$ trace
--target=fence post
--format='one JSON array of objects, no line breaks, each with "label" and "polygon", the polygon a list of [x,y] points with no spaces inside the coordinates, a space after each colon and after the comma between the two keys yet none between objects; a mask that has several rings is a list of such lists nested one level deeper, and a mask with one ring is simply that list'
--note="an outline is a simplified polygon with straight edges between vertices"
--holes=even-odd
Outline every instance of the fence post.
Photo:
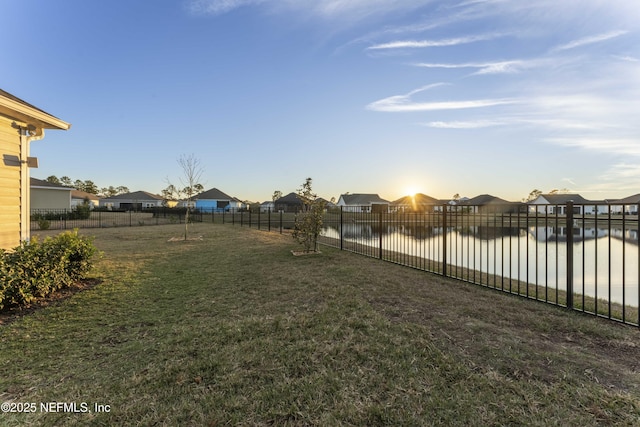
[{"label": "fence post", "polygon": [[268,230],[270,233],[271,229],[271,209],[269,206],[268,211]]},{"label": "fence post", "polygon": [[343,240],[344,242],[343,235],[343,206],[340,206],[340,250],[343,250]]},{"label": "fence post", "polygon": [[442,232],[443,240],[442,248],[443,252],[442,263],[442,275],[445,276],[448,274],[447,269],[447,217],[446,219],[448,205],[445,203],[442,207],[442,226],[443,230]]},{"label": "fence post", "polygon": [[573,299],[573,230],[573,201],[568,201],[566,204],[566,235],[567,239],[566,246],[566,294],[567,294],[566,301],[567,308],[572,309],[574,308]]},{"label": "fence post", "polygon": [[284,233],[283,232],[283,212],[284,211],[280,210],[279,214],[279,222],[280,234]]},{"label": "fence post", "polygon": [[378,223],[379,227],[379,259],[383,259],[383,245],[382,226],[382,210],[380,210],[379,213],[379,219]]}]

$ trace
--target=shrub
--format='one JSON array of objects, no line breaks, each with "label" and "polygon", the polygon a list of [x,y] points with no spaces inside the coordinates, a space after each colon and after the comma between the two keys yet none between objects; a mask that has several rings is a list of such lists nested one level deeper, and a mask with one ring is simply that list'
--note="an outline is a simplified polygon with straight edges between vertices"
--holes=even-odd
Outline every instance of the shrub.
[{"label": "shrub", "polygon": [[84,203],[80,205],[78,205],[72,210],[70,214],[69,219],[75,219],[82,220],[89,219],[91,214],[91,211],[89,203]]},{"label": "shrub", "polygon": [[49,229],[51,224],[49,220],[42,218],[40,218],[37,220],[40,230],[47,230]]},{"label": "shrub", "polygon": [[55,291],[68,286],[83,278],[90,270],[92,266],[92,259],[96,252],[91,238],[80,236],[75,230],[63,233],[55,237],[49,237],[41,242],[34,238],[29,242],[24,242],[12,251],[0,250],[0,310],[10,306],[27,304],[37,297],[45,297]]}]

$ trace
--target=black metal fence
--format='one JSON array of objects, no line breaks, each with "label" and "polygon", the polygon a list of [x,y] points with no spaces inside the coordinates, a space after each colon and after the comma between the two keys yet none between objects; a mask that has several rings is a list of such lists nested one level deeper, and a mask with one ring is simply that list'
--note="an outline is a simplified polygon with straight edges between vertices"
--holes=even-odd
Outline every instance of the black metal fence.
[{"label": "black metal fence", "polygon": [[[585,205],[569,203],[560,205],[512,205],[465,206],[445,205],[424,206],[418,211],[391,208],[387,211],[371,212],[365,207],[347,207],[330,209],[325,213],[320,243],[341,249],[476,284],[504,292],[633,325],[640,325],[639,311],[640,301],[640,252],[638,242],[638,205],[591,204]],[[211,221],[282,232],[295,226],[295,215],[267,212],[212,213]]]},{"label": "black metal fence", "polygon": [[215,209],[199,209],[194,212],[202,222],[218,223],[245,226],[267,231],[275,231],[281,233],[294,229],[296,214],[281,211],[273,212],[269,209],[229,209],[225,210]]},{"label": "black metal fence", "polygon": [[[31,211],[31,230],[62,230],[78,228],[93,228],[126,227],[185,223],[185,209],[156,208],[138,211],[91,210],[65,209],[37,209]],[[192,213],[190,221],[200,221],[201,217]]]},{"label": "black metal fence", "polygon": [[[31,211],[31,230],[64,230],[78,228],[94,228],[129,227],[153,225],[182,224],[186,219],[186,208],[169,208],[159,207],[140,210],[108,210],[100,209],[93,210],[63,209],[36,209]],[[215,209],[197,209],[189,212],[188,222],[219,223],[253,227],[270,231],[277,231],[282,232],[294,228],[296,213],[273,212],[266,210],[232,209],[227,210]]]},{"label": "black metal fence", "polygon": [[[505,292],[632,325],[640,326],[640,265],[638,205],[593,204],[585,205],[568,203],[560,205],[512,205],[466,206],[444,205],[422,206],[419,211],[396,209],[372,212],[365,207],[348,207],[328,209],[324,216],[321,244],[461,280]],[[184,210],[163,208],[136,212],[116,212],[92,211],[87,219],[74,218],[68,211],[50,212],[32,212],[32,229],[46,228],[57,229],[100,227],[157,225],[184,222]],[[246,210],[197,210],[190,213],[190,221],[235,225],[282,233],[294,229],[296,213]]]}]

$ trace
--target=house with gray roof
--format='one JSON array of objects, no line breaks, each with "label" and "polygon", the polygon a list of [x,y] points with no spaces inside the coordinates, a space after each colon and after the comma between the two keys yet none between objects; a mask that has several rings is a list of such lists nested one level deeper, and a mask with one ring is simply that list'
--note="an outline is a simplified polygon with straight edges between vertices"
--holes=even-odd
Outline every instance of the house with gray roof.
[{"label": "house with gray roof", "polygon": [[81,206],[87,202],[91,210],[99,206],[99,202],[100,198],[97,195],[74,189],[71,192],[71,208],[75,208],[77,206]]},{"label": "house with gray roof", "polygon": [[[292,212],[296,213],[303,210],[303,202],[297,193],[292,192],[274,201],[274,207],[275,211],[280,212]],[[330,202],[320,197],[314,200],[316,200],[324,203],[324,207],[332,206]]]},{"label": "house with gray roof", "polygon": [[345,194],[341,195],[336,205],[346,212],[387,212],[389,209],[390,202],[379,197],[378,194],[357,194]]},{"label": "house with gray roof", "polygon": [[269,201],[265,201],[260,204],[260,211],[262,212],[266,212],[271,211],[272,213],[275,209],[275,205],[274,201],[270,200]]},{"label": "house with gray roof", "polygon": [[279,198],[274,201],[275,210],[278,212],[297,212],[302,211],[303,203],[296,192],[292,192],[288,194]]},{"label": "house with gray roof", "polygon": [[216,188],[212,188],[196,196],[195,205],[196,209],[202,210],[208,212],[227,212],[233,210],[239,210],[242,206],[242,202],[236,198],[229,195]]},{"label": "house with gray roof", "polygon": [[64,186],[60,184],[55,184],[47,181],[34,178],[30,178],[30,206],[31,210],[71,210],[71,196],[73,188]]},{"label": "house with gray roof", "polygon": [[442,204],[441,201],[430,196],[421,193],[417,193],[414,195],[408,195],[400,198],[392,202],[390,205],[400,212],[419,212],[434,211],[436,207]]},{"label": "house with gray roof", "polygon": [[614,200],[609,200],[608,202],[611,206],[611,212],[615,214],[623,214],[621,213],[636,215],[638,214],[638,204],[640,204],[640,194],[635,194],[622,199]]},{"label": "house with gray roof", "polygon": [[564,194],[541,194],[535,199],[527,203],[529,212],[534,213],[550,215],[566,215],[566,204],[570,201],[574,203],[574,214],[582,215],[585,214],[593,214],[597,211],[601,214],[602,204],[598,205],[598,202],[590,201],[578,194],[566,193]]},{"label": "house with gray roof", "polygon": [[501,198],[488,194],[482,194],[458,203],[458,206],[466,206],[468,211],[474,213],[501,213],[518,212],[521,205],[521,203],[514,202],[510,202]]},{"label": "house with gray roof", "polygon": [[161,196],[144,191],[137,191],[104,198],[99,200],[99,207],[116,210],[139,211],[163,206],[164,199]]}]

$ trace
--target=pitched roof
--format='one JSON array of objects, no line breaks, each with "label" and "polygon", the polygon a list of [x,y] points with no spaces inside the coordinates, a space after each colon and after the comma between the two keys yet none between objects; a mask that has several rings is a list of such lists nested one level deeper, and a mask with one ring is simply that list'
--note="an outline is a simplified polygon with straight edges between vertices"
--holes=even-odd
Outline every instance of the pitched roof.
[{"label": "pitched roof", "polygon": [[99,200],[98,196],[94,194],[82,191],[73,189],[71,192],[71,198],[74,199],[84,199],[95,200]]},{"label": "pitched roof", "polygon": [[30,187],[35,188],[46,188],[50,189],[63,190],[72,191],[73,189],[74,188],[64,186],[64,185],[52,183],[48,181],[34,178],[30,177]]},{"label": "pitched roof", "polygon": [[290,193],[280,198],[275,201],[276,204],[302,204],[302,202],[297,193],[293,192]]},{"label": "pitched roof", "polygon": [[143,191],[137,191],[135,192],[121,194],[102,199],[103,201],[118,200],[164,200],[161,196],[150,193]]},{"label": "pitched roof", "polygon": [[212,188],[195,196],[199,200],[226,200],[230,201],[233,200],[237,200],[233,197],[228,195],[220,190],[216,188]]},{"label": "pitched roof", "polygon": [[563,204],[572,201],[579,204],[585,204],[590,202],[578,194],[541,194],[536,200],[541,197],[551,204]]},{"label": "pitched roof", "polygon": [[440,204],[440,201],[430,196],[421,193],[417,193],[413,196],[409,195],[405,196],[393,202],[393,204],[398,205],[431,205]]},{"label": "pitched roof", "polygon": [[340,196],[346,205],[358,206],[362,205],[377,204],[389,204],[390,202],[381,198],[380,198],[378,194],[344,194]]},{"label": "pitched roof", "polygon": [[489,204],[509,204],[510,202],[495,196],[487,194],[482,194],[484,195],[479,195],[465,201],[461,203],[464,204],[476,206],[481,206]]},{"label": "pitched roof", "polygon": [[612,201],[612,203],[627,204],[631,204],[640,203],[640,194],[634,194],[636,195],[629,196],[625,198],[618,200]]},{"label": "pitched roof", "polygon": [[1,89],[0,90],[0,113],[4,114],[17,120],[36,125],[41,128],[46,129],[55,129],[68,130],[72,125],[48,113]]}]

